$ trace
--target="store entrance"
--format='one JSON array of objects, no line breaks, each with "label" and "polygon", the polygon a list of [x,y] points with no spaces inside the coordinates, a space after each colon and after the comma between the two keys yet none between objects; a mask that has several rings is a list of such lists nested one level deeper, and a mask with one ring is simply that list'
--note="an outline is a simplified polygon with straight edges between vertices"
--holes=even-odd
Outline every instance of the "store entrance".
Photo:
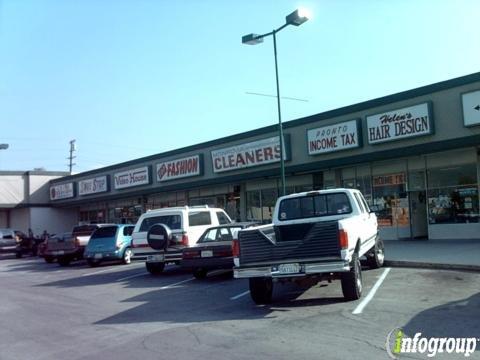
[{"label": "store entrance", "polygon": [[424,239],[428,237],[428,221],[427,217],[426,194],[426,190],[416,191],[409,192],[410,217],[411,235],[412,239]]}]

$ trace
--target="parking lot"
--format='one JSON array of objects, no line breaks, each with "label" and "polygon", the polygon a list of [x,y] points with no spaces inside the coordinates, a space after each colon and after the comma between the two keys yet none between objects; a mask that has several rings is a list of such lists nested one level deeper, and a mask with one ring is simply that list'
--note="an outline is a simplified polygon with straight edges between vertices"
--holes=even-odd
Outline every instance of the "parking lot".
[{"label": "parking lot", "polygon": [[[249,297],[247,281],[232,279],[229,273],[216,272],[201,282],[174,266],[168,267],[163,275],[155,277],[147,273],[142,262],[136,262],[130,265],[107,265],[89,269],[82,261],[66,267],[46,263],[40,258],[15,259],[4,254],[0,259],[1,306],[0,359],[206,359],[371,359],[388,359],[385,347],[387,335],[392,329],[400,327],[410,334],[421,332],[424,336],[463,337],[480,337],[480,280],[477,273],[393,268],[394,269],[364,270],[364,295],[360,301],[344,302],[339,281],[307,287],[292,285],[277,286],[274,292],[274,302],[267,306],[256,306]],[[378,289],[369,302],[364,302],[374,286]],[[409,358],[427,358],[426,355],[410,354]],[[443,354],[445,358],[464,358],[464,356]],[[469,358],[480,358],[479,350]]]}]

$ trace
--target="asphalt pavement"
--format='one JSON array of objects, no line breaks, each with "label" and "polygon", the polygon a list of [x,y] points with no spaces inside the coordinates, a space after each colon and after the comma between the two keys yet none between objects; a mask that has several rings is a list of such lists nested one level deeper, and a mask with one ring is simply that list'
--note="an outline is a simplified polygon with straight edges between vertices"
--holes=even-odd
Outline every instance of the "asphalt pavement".
[{"label": "asphalt pavement", "polygon": [[[420,269],[386,268],[363,271],[364,294],[361,300],[344,302],[339,281],[301,287],[291,284],[276,287],[272,305],[257,306],[250,299],[247,280],[232,279],[230,274],[217,272],[203,281],[196,280],[189,274],[172,265],[163,275],[155,277],[146,272],[143,263],[88,268],[84,263],[76,263],[69,267],[48,264],[37,258],[0,258],[0,319],[0,360],[111,359],[291,359],[388,359],[385,345],[388,333],[399,326],[408,334],[419,332],[427,336],[480,337],[480,278],[477,273]],[[411,354],[407,357],[401,357],[425,359],[427,355]],[[471,355],[471,359],[480,358],[480,351]],[[450,355],[444,358],[464,358]]]}]

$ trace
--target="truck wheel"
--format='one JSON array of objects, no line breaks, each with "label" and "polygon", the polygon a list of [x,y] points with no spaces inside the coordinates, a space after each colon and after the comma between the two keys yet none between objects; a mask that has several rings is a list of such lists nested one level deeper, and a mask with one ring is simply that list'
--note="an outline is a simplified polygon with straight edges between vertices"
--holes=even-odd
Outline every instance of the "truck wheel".
[{"label": "truck wheel", "polygon": [[165,265],[165,263],[150,263],[146,262],[146,269],[153,275],[158,275],[162,273],[164,269]]},{"label": "truck wheel", "polygon": [[193,271],[193,275],[196,279],[201,280],[201,279],[205,279],[207,275],[207,270],[202,268],[198,268]]},{"label": "truck wheel", "polygon": [[48,256],[44,256],[44,258],[45,262],[49,263],[53,263],[54,259],[54,257],[50,256],[46,255]]},{"label": "truck wheel", "polygon": [[384,262],[385,253],[383,240],[379,239],[376,239],[375,245],[371,252],[367,256],[367,265],[372,269],[377,269],[383,266]]},{"label": "truck wheel", "polygon": [[358,256],[358,254],[354,253],[352,259],[351,264],[351,268],[349,272],[345,272],[341,274],[341,279],[342,291],[344,296],[346,300],[356,300],[361,297],[363,285],[362,280],[361,265]]},{"label": "truck wheel", "polygon": [[250,294],[253,301],[257,304],[266,304],[271,303],[272,299],[273,287],[273,283],[271,278],[250,278],[249,281]]},{"label": "truck wheel", "polygon": [[70,264],[71,260],[69,257],[58,257],[58,259],[57,260],[60,266],[68,266]]}]

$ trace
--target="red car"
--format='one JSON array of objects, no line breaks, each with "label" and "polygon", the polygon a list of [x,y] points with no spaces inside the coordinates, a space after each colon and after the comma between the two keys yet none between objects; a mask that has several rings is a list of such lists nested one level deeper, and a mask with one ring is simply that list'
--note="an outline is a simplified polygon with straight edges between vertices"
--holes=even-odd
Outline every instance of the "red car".
[{"label": "red car", "polygon": [[201,236],[196,244],[192,247],[183,249],[181,264],[182,268],[193,270],[193,275],[198,279],[204,279],[207,275],[208,271],[219,269],[227,269],[231,270],[233,267],[232,244],[233,239],[239,230],[252,226],[258,225],[257,223],[249,222],[243,223],[235,223],[212,227],[207,229]]}]

